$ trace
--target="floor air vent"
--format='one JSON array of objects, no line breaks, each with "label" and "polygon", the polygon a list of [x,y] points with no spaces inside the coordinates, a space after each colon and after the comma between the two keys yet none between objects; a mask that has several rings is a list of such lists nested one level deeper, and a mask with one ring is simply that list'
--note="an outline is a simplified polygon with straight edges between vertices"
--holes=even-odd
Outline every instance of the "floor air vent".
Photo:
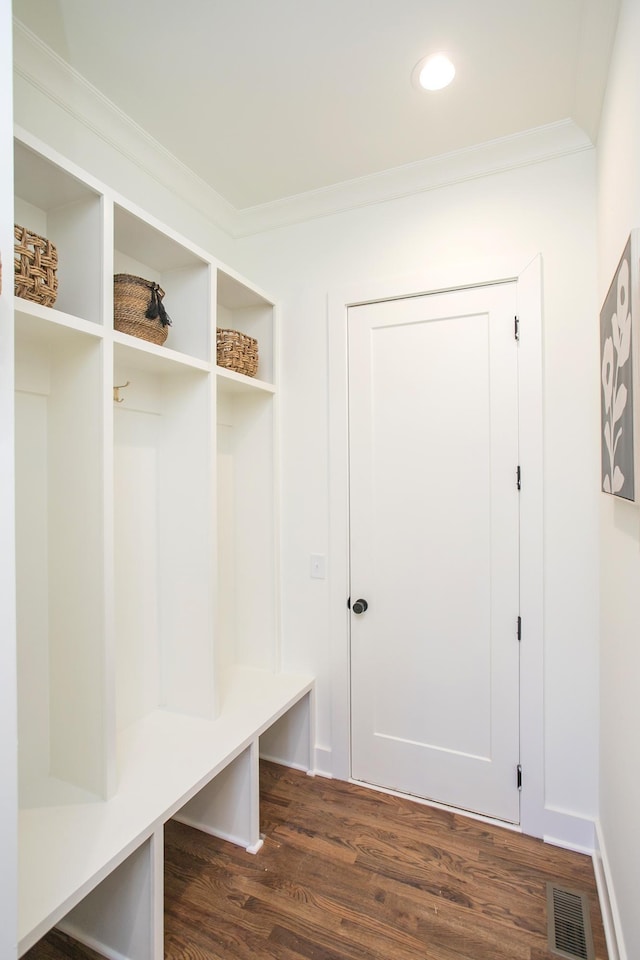
[{"label": "floor air vent", "polygon": [[548,930],[549,947],[552,953],[570,960],[594,960],[594,951],[589,914],[589,905],[587,895],[547,883]]}]

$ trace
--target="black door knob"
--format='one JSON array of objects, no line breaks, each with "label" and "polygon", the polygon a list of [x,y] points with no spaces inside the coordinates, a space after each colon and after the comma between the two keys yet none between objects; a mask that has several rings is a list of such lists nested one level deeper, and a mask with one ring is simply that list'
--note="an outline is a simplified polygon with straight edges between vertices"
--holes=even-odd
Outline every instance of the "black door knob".
[{"label": "black door knob", "polygon": [[352,609],[355,614],[361,614],[365,612],[368,608],[368,602],[364,599],[357,599],[352,605]]}]

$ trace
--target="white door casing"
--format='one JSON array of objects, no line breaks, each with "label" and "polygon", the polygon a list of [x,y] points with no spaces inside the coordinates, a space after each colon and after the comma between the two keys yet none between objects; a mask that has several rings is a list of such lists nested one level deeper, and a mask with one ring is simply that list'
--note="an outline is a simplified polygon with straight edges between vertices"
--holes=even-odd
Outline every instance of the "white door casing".
[{"label": "white door casing", "polygon": [[513,823],[519,822],[519,647],[516,624],[519,613],[517,346],[515,335],[516,287],[515,282],[356,306],[349,309],[350,503],[351,593],[368,599],[368,611],[351,616],[352,777]]}]

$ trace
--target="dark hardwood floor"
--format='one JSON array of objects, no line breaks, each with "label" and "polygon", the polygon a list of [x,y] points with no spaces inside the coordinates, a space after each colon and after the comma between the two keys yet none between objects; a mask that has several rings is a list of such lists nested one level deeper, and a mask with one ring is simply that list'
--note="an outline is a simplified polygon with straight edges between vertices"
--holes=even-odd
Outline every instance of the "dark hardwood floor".
[{"label": "dark hardwood floor", "polygon": [[[500,828],[346,783],[307,776],[270,763],[261,764],[261,810],[264,847],[256,856],[173,821],[165,830],[165,956],[171,960],[405,960],[554,960],[547,946],[546,887],[547,880],[589,895],[596,960],[606,960],[607,955],[591,859]],[[97,955],[53,931],[25,956],[30,960],[93,960]]]}]

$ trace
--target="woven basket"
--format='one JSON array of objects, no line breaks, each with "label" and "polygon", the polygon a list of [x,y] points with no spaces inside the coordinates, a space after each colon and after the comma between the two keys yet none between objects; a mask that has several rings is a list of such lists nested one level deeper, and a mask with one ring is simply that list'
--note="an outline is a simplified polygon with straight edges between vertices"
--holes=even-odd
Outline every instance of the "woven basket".
[{"label": "woven basket", "polygon": [[238,331],[234,330],[217,328],[217,365],[251,377],[255,377],[258,367],[258,341]]},{"label": "woven basket", "polygon": [[165,343],[171,321],[167,315],[162,304],[164,292],[158,284],[135,275],[123,274],[115,274],[114,279],[114,329],[160,345]]},{"label": "woven basket", "polygon": [[14,291],[18,297],[50,307],[54,305],[57,296],[58,284],[57,274],[58,256],[56,246],[47,239],[31,232],[22,226],[14,223],[15,250],[14,265],[15,270]]}]

